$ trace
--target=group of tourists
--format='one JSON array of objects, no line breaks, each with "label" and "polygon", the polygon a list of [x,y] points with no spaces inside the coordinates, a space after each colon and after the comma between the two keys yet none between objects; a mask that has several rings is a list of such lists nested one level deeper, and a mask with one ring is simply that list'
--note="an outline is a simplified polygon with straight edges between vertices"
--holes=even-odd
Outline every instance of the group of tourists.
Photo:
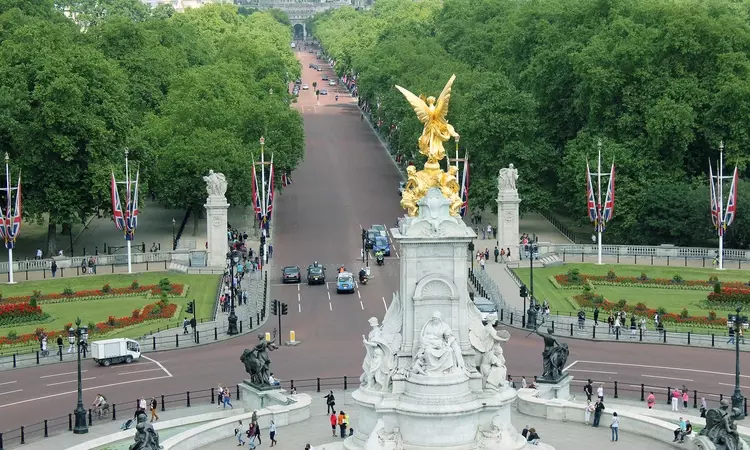
[{"label": "group of tourists", "polygon": [[[262,444],[261,433],[261,428],[258,422],[257,410],[254,409],[248,429],[243,431],[243,425],[242,420],[238,421],[238,424],[234,430],[234,434],[238,441],[238,446],[244,446],[246,442],[251,450]],[[268,429],[269,431],[269,439],[271,443],[271,447],[275,446],[277,442],[276,438],[277,430],[274,420],[270,420]]]}]

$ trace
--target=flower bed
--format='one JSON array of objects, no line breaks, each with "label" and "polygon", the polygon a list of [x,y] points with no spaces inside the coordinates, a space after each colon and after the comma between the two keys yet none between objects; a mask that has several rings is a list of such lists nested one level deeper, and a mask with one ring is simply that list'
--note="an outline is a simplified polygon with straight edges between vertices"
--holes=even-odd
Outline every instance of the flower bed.
[{"label": "flower bed", "polygon": [[15,304],[10,304],[0,305],[0,326],[4,326],[25,324],[31,322],[41,322],[48,319],[49,315],[43,312],[40,306],[33,306],[29,303],[19,303]]},{"label": "flower bed", "polygon": [[713,292],[708,295],[708,300],[709,304],[721,306],[730,306],[734,307],[738,304],[746,304],[750,303],[750,288],[744,287],[746,288],[726,287],[723,285],[720,293]]},{"label": "flower bed", "polygon": [[[697,290],[708,290],[713,289],[715,284],[719,280],[684,280],[678,275],[671,279],[661,278],[647,278],[644,273],[639,277],[629,277],[615,276],[613,272],[607,275],[599,275],[575,274],[571,279],[571,274],[559,274],[554,276],[555,286],[564,289],[580,288],[589,283],[596,285],[602,285],[626,287],[644,287],[674,289]],[[721,283],[723,288],[749,288],[744,283],[736,281],[726,281]]]},{"label": "flower bed", "polygon": [[[571,300],[576,303],[579,307],[592,310],[596,307],[603,311],[612,312],[626,311],[630,314],[634,314],[644,316],[651,318],[657,313],[656,309],[648,308],[644,303],[639,303],[635,306],[612,303],[600,295],[592,293],[584,293],[579,295],[574,296]],[[710,311],[708,316],[689,316],[685,310],[682,314],[663,312],[659,314],[661,319],[664,323],[671,323],[687,325],[710,327],[726,327],[726,318],[718,318],[714,311]]]},{"label": "flower bed", "polygon": [[[147,305],[141,310],[135,310],[130,316],[117,318],[110,315],[107,321],[96,323],[93,327],[89,329],[89,334],[95,337],[117,330],[153,320],[172,318],[178,312],[178,305],[173,303],[169,303],[162,301]],[[46,334],[50,342],[60,335],[67,339],[68,330],[73,324],[68,324],[61,330],[46,330],[43,328],[37,328],[35,332],[16,336],[0,336],[0,346],[6,346],[22,344],[27,344],[38,341],[40,333]],[[2,305],[1,308],[11,305]],[[26,306],[29,304],[20,304]]]},{"label": "flower bed", "polygon": [[[33,298],[38,302],[54,302],[77,301],[88,298],[101,298],[131,296],[147,294],[154,295],[162,295],[162,288],[159,284],[140,286],[135,281],[130,286],[118,288],[111,288],[108,284],[104,285],[102,289],[75,291],[69,290],[59,293],[52,293],[46,294],[36,291],[31,295],[26,296],[0,297],[0,305],[4,305],[18,303],[28,303]],[[185,291],[185,285],[176,283],[170,285],[170,289],[167,293],[168,296],[182,296]]]}]

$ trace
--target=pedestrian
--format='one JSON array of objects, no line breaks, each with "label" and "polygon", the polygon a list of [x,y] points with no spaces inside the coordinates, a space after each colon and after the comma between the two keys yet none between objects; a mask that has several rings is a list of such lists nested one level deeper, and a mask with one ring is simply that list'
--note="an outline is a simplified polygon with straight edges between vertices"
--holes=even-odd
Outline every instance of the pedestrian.
[{"label": "pedestrian", "polygon": [[338,423],[340,430],[340,436],[342,439],[345,438],[346,434],[345,415],[344,411],[340,411],[338,417]]},{"label": "pedestrian", "polygon": [[151,417],[150,422],[158,421],[159,419],[157,412],[158,403],[155,397],[152,397],[150,404]]},{"label": "pedestrian", "polygon": [[238,422],[238,426],[235,428],[234,433],[238,440],[238,446],[242,446],[246,443],[245,442],[243,438],[242,422],[240,419]]},{"label": "pedestrian", "polygon": [[62,356],[63,348],[63,340],[61,335],[58,335],[56,342],[58,347],[58,355],[61,356]]},{"label": "pedestrian", "polygon": [[494,251],[494,255],[495,263],[499,263],[498,258],[500,254],[500,252],[497,246],[495,246]]},{"label": "pedestrian", "polygon": [[594,412],[595,408],[593,404],[592,404],[590,400],[587,400],[587,404],[585,408],[585,425],[589,425],[592,412]]},{"label": "pedestrian", "polygon": [[584,387],[584,389],[583,389],[588,401],[590,402],[592,398],[593,388],[591,379],[588,379],[587,383]]},{"label": "pedestrian", "polygon": [[485,266],[486,262],[484,257],[482,257],[479,261],[481,269],[482,270],[484,271],[485,270]]},{"label": "pedestrian", "polygon": [[594,418],[592,426],[595,427],[599,427],[602,411],[606,408],[601,400],[598,400],[595,405],[594,410]]},{"label": "pedestrian", "polygon": [[274,249],[272,244],[269,243],[268,248],[268,257],[270,260],[273,256]]},{"label": "pedestrian", "polygon": [[336,413],[336,411],[332,411],[329,420],[331,425],[333,438],[334,437],[336,437],[336,432],[338,421]]},{"label": "pedestrian", "polygon": [[648,409],[653,409],[653,408],[655,405],[656,401],[655,396],[653,392],[650,392],[647,398],[647,403]]},{"label": "pedestrian", "polygon": [[700,417],[704,418],[706,417],[707,407],[706,401],[705,398],[701,398],[700,415]]},{"label": "pedestrian", "polygon": [[630,327],[631,333],[630,338],[635,340],[636,336],[636,329],[637,331],[636,323],[636,319],[635,315],[631,315],[630,320]]},{"label": "pedestrian", "polygon": [[596,326],[598,326],[599,310],[597,305],[593,313],[593,317],[595,325]]},{"label": "pedestrian", "polygon": [[276,443],[276,438],[275,440],[276,432],[276,426],[273,420],[270,421],[269,430],[269,436],[271,443],[271,447],[273,447]]},{"label": "pedestrian", "polygon": [[246,432],[246,434],[248,441],[249,449],[252,450],[256,448],[255,439],[257,426],[255,426],[252,422]]},{"label": "pedestrian", "polygon": [[331,389],[327,395],[322,398],[326,398],[327,409],[327,413],[331,412],[335,413],[334,409],[335,405],[335,397]]},{"label": "pedestrian", "polygon": [[603,402],[604,397],[604,393],[603,384],[602,382],[597,389],[597,396],[599,401],[602,402]]},{"label": "pedestrian", "polygon": [[507,261],[508,262],[510,263],[512,259],[511,258],[511,251],[509,247],[508,247],[506,251],[506,255]]},{"label": "pedestrian", "polygon": [[217,391],[217,408],[221,408],[221,407],[223,403],[223,397],[224,391],[223,393],[223,388],[219,384]]},{"label": "pedestrian", "polygon": [[613,412],[612,417],[612,422],[610,426],[611,430],[612,437],[611,441],[615,442],[618,441],[619,437],[619,418],[616,412]]},{"label": "pedestrian", "polygon": [[261,437],[261,433],[260,426],[256,423],[255,427],[254,436],[257,440],[258,441],[258,445],[260,445],[262,444]]},{"label": "pedestrian", "polygon": [[183,321],[183,334],[189,334],[188,329],[189,323],[190,323],[187,317],[185,317]]},{"label": "pedestrian", "polygon": [[56,261],[53,260],[51,264],[50,270],[51,270],[52,277],[55,278],[58,267]]},{"label": "pedestrian", "polygon": [[489,248],[486,248],[483,256],[486,261],[488,261],[490,257],[490,253]]},{"label": "pedestrian", "polygon": [[687,411],[688,407],[689,398],[689,394],[687,389],[683,389],[682,394],[683,407],[683,411]]},{"label": "pedestrian", "polygon": [[607,319],[608,329],[608,334],[612,334],[613,333],[615,321],[613,315],[610,313]]},{"label": "pedestrian", "polygon": [[231,410],[232,408],[233,410],[233,406],[231,403],[231,393],[226,390],[225,388],[223,395],[223,407],[225,410],[226,406],[229,406]]},{"label": "pedestrian", "polygon": [[676,412],[679,411],[679,407],[680,393],[677,389],[673,389],[671,393],[671,405],[672,409],[671,410]]},{"label": "pedestrian", "polygon": [[528,387],[527,382],[524,375],[523,377],[522,375],[521,384],[522,388],[524,389]]}]

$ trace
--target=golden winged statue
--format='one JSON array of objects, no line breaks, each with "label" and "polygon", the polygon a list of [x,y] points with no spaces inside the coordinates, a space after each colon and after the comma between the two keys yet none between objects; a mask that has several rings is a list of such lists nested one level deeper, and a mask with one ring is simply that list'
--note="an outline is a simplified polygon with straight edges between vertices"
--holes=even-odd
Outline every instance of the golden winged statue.
[{"label": "golden winged statue", "polygon": [[405,97],[409,102],[416,113],[419,120],[425,125],[419,140],[419,151],[428,158],[426,168],[433,166],[445,157],[445,151],[443,143],[448,141],[451,137],[455,138],[459,136],[448,122],[446,118],[449,107],[452,85],[456,77],[453,75],[443,89],[437,100],[433,97],[417,96],[401,86],[395,86]]},{"label": "golden winged statue", "polygon": [[446,174],[440,167],[439,161],[445,158],[444,143],[453,138],[458,142],[459,136],[446,119],[450,101],[452,85],[456,78],[454,74],[446,84],[437,100],[433,97],[417,96],[401,86],[395,86],[407,99],[416,113],[418,118],[424,125],[423,131],[418,140],[418,145],[420,153],[426,156],[427,160],[423,170],[417,172],[415,167],[411,166],[407,168],[407,184],[402,195],[401,206],[407,210],[407,214],[412,217],[417,216],[419,208],[417,204],[427,193],[432,187],[440,189],[442,193],[450,202],[450,213],[454,216],[459,216],[462,203],[458,190],[458,183],[456,178],[457,168],[452,166]]}]

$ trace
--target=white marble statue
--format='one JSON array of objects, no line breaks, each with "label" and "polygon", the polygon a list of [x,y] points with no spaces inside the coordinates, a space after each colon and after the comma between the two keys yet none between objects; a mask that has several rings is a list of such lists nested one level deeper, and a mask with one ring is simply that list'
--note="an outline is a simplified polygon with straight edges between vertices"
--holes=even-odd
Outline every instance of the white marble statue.
[{"label": "white marble statue", "polygon": [[516,182],[518,179],[518,170],[513,167],[515,166],[511,163],[508,168],[504,168],[499,171],[498,182],[500,192],[501,191],[517,191]]},{"label": "white marble statue", "polygon": [[422,373],[428,375],[440,375],[458,370],[465,370],[465,365],[458,342],[449,325],[443,322],[439,311],[435,311],[431,319],[426,322],[422,329],[420,337],[420,345],[417,352],[412,369],[412,373]]},{"label": "white marble statue", "polygon": [[478,354],[474,364],[483,377],[484,387],[488,389],[497,390],[506,386],[507,371],[501,343],[507,342],[510,338],[509,332],[505,330],[496,331],[491,324],[483,322],[481,313],[470,300],[467,310],[469,321],[469,341]]},{"label": "white marble statue", "polygon": [[221,173],[216,173],[212,170],[209,170],[208,176],[204,176],[203,179],[207,184],[207,191],[209,196],[213,196],[224,197],[227,189],[227,184],[226,177]]},{"label": "white marble statue", "polygon": [[373,317],[368,321],[372,328],[366,339],[363,335],[363,340],[367,353],[362,365],[363,373],[360,379],[361,385],[368,389],[387,391],[391,384],[391,379],[396,369],[396,353],[400,350],[402,339],[401,331],[402,325],[402,308],[398,295],[394,293],[392,301],[384,317],[382,326],[379,326],[377,318]]}]

